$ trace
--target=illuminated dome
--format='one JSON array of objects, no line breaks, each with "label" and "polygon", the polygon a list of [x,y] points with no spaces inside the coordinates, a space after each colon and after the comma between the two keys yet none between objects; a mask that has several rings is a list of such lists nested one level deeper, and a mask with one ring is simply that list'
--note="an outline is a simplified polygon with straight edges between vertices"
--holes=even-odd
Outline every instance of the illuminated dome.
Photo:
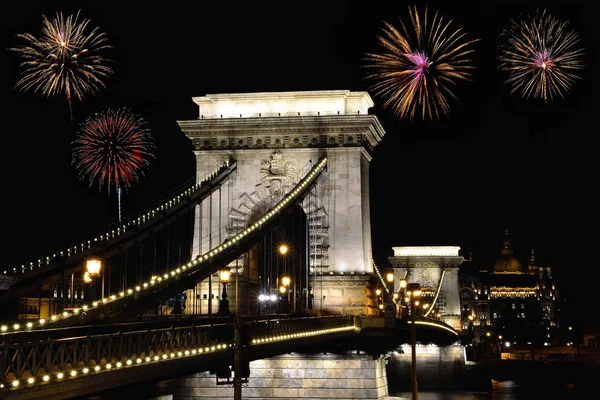
[{"label": "illuminated dome", "polygon": [[522,272],[522,267],[520,262],[514,257],[510,238],[508,235],[508,231],[506,231],[506,235],[503,241],[503,247],[501,251],[501,257],[497,259],[494,265],[494,272],[514,273],[518,273]]}]

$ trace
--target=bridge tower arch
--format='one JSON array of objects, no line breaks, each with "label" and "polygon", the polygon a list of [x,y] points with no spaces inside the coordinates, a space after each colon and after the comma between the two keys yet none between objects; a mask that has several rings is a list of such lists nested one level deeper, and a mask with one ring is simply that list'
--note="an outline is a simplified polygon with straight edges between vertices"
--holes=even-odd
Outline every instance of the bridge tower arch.
[{"label": "bridge tower arch", "polygon": [[459,288],[459,268],[465,260],[460,254],[460,246],[404,246],[402,247],[392,247],[394,254],[388,258],[394,269],[394,291],[398,291],[400,279],[405,279],[409,282],[419,283],[421,287],[421,295],[423,304],[427,303],[430,307],[423,313],[427,316],[431,314],[440,314],[440,319],[457,330],[462,330]]},{"label": "bridge tower arch", "polygon": [[[310,274],[314,294],[313,307],[330,309],[348,314],[368,315],[366,291],[372,276],[372,256],[369,195],[369,174],[370,152],[381,140],[385,132],[377,117],[368,113],[373,102],[368,93],[343,90],[213,94],[192,98],[199,108],[198,119],[178,121],[180,127],[193,143],[198,171],[205,171],[232,158],[238,163],[234,177],[196,208],[193,249],[193,257],[213,248],[243,228],[291,189],[306,170],[323,156],[327,156],[327,169],[301,205],[308,217]],[[240,275],[252,273],[253,262],[247,257],[237,260]],[[219,284],[212,284],[212,293],[218,296]],[[200,292],[207,293],[204,282]]]}]

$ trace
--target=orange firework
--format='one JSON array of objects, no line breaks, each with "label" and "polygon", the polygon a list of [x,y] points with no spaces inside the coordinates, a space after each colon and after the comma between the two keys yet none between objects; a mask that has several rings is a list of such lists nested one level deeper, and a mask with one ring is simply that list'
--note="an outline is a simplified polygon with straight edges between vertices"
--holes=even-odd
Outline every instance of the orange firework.
[{"label": "orange firework", "polygon": [[452,20],[446,22],[437,10],[431,20],[426,9],[422,20],[415,6],[409,10],[411,30],[400,20],[400,30],[386,21],[382,30],[384,35],[377,37],[382,49],[381,53],[368,53],[365,58],[366,66],[370,71],[365,78],[372,82],[370,87],[376,95],[386,98],[384,107],[391,108],[399,118],[412,120],[418,114],[423,120],[438,118],[443,114],[447,115],[450,110],[449,97],[458,100],[452,89],[459,81],[471,79],[473,67],[470,58],[474,50],[469,47],[478,40],[466,40],[467,35],[461,28],[455,29],[450,27]]}]

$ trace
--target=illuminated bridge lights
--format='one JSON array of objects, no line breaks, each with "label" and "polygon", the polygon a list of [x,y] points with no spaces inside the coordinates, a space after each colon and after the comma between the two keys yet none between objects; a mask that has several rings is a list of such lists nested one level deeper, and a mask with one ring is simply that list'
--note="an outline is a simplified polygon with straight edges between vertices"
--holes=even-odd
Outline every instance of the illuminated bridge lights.
[{"label": "illuminated bridge lights", "polygon": [[[38,386],[55,381],[62,381],[67,375],[72,379],[88,376],[91,374],[103,373],[124,368],[132,368],[147,364],[154,364],[169,361],[174,358],[187,358],[206,354],[211,352],[228,350],[234,346],[230,343],[228,344],[219,344],[203,348],[191,348],[193,347],[178,349],[177,351],[173,350],[163,352],[160,356],[156,354],[153,357],[147,356],[143,359],[140,357],[134,357],[119,361],[113,364],[109,362],[105,364],[103,369],[101,365],[96,365],[93,361],[91,365],[78,369],[72,369],[60,371],[56,373],[43,375],[40,382],[34,377],[30,377],[20,380],[13,380],[9,383],[13,390],[18,390],[22,388],[20,384],[26,382],[29,386],[37,384]],[[5,386],[2,382],[0,389],[4,389]]]},{"label": "illuminated bridge lights", "polygon": [[[174,199],[169,200],[154,210],[142,215],[133,221],[135,226],[137,220],[137,224],[150,220],[150,217],[154,217],[156,212],[172,207],[180,202],[181,195],[177,195]],[[116,228],[116,234],[114,229],[94,238],[92,242],[104,241],[119,235],[125,233],[126,229],[131,223],[127,223]],[[214,177],[217,176],[222,167],[229,167],[228,163],[224,163],[223,165],[218,167],[208,178],[203,180],[200,184],[198,182],[184,191],[186,195],[196,191],[202,183],[207,182]],[[55,259],[57,255],[54,253],[52,257],[46,256],[44,264],[41,259],[38,259],[37,267],[41,267],[49,264],[51,260]],[[68,248],[66,252],[69,256],[77,252],[78,245],[72,248]],[[81,243],[81,251],[91,246],[91,241],[89,239],[86,243]],[[25,268],[22,264],[20,273],[25,273]],[[60,256],[64,256],[64,251],[59,251]],[[13,272],[17,272],[17,268],[13,268]],[[32,267],[34,262],[29,262]],[[6,270],[3,274],[7,274]]]},{"label": "illuminated bridge lights", "polygon": [[353,325],[351,326],[341,327],[310,331],[274,336],[267,337],[263,337],[252,339],[252,344],[257,345],[267,343],[276,342],[293,339],[304,337],[308,337],[324,335],[341,332],[354,330],[357,328]]},{"label": "illuminated bridge lights", "polygon": [[[156,280],[153,276],[150,281],[141,284],[133,288],[129,288],[124,291],[120,292],[118,298],[114,293],[102,299],[101,302],[95,301],[90,305],[84,305],[80,308],[86,311],[110,303],[121,300],[126,296],[134,294],[134,290],[139,293],[143,290],[155,285],[155,280],[160,282],[163,280],[167,280],[178,275],[187,268],[184,265],[171,272],[171,276],[165,272],[162,280],[159,276]],[[298,195],[299,191],[293,191],[276,205],[275,211],[271,210],[264,219],[265,222],[283,208],[283,205],[287,203]],[[193,265],[197,265],[203,260],[205,261],[227,248],[229,242],[201,255],[193,261]],[[254,230],[259,228],[262,223],[256,223],[250,227],[239,233],[231,239],[231,243],[236,243]],[[52,315],[49,323],[68,318],[79,314],[79,308],[72,313],[65,313],[57,315]],[[12,325],[14,330],[18,331],[26,328],[30,329],[44,325],[47,321],[40,319],[37,324],[32,323],[28,324],[24,327],[18,324]],[[326,163],[325,157],[317,166],[315,170],[301,181],[301,184],[307,184]],[[11,324],[5,324],[0,326],[0,331],[7,332],[8,328]],[[192,262],[187,264],[191,266]]]},{"label": "illuminated bridge lights", "polygon": [[[434,321],[415,321],[416,325],[425,325],[443,329],[454,334],[458,336],[458,332],[455,330],[447,326],[440,323],[438,323]],[[413,322],[410,320],[406,322],[410,323],[409,324]]]}]

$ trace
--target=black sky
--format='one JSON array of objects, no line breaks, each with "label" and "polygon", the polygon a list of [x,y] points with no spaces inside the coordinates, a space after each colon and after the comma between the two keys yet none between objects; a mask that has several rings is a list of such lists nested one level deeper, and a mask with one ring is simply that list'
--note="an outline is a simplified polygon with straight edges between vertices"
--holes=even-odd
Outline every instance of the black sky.
[{"label": "black sky", "polygon": [[[375,110],[388,133],[374,152],[371,170],[372,228],[376,262],[383,264],[395,245],[458,245],[481,266],[489,266],[498,255],[505,229],[509,229],[517,256],[526,264],[531,248],[535,248],[539,263],[553,266],[563,280],[566,294],[581,302],[600,278],[595,260],[598,174],[596,148],[598,102],[595,57],[597,12],[586,2],[440,2],[416,3],[439,11],[480,41],[476,46],[474,82],[460,84],[450,117],[436,122],[398,122],[389,111],[381,109],[382,100],[374,96]],[[126,213],[192,177],[195,169],[191,145],[175,121],[197,118],[197,110],[190,97],[215,93],[341,89],[368,90],[359,58],[365,53],[377,50],[375,38],[383,21],[396,22],[399,16],[405,19],[408,3],[383,1],[360,2],[310,1],[289,3],[257,2],[178,2],[142,7],[124,6],[125,2],[15,2],[2,8],[2,49],[16,45],[16,33],[40,33],[42,14],[78,12],[106,33],[114,48],[115,72],[105,91],[74,106],[76,123],[101,110],[126,106],[145,117],[157,143],[157,159],[141,182],[133,186],[122,202]],[[13,88],[19,76],[17,55],[4,50],[1,54],[3,122],[3,187],[5,266],[13,266],[77,239],[87,230],[117,217],[117,200],[78,180],[70,159],[70,146],[75,134],[64,99],[19,92]],[[508,19],[544,7],[580,33],[587,67],[568,99],[547,104],[510,95],[497,66],[499,35]]]}]

